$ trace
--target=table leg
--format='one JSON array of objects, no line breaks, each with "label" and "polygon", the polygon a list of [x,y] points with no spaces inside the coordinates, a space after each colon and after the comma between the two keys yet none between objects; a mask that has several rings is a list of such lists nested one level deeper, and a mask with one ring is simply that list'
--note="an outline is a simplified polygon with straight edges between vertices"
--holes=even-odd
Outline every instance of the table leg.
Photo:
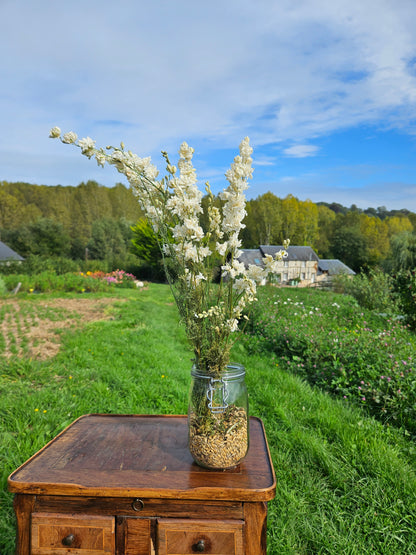
[{"label": "table leg", "polygon": [[16,550],[16,555],[30,555],[30,528],[31,514],[33,510],[35,502],[35,495],[16,494],[14,498],[14,509],[17,521]]},{"label": "table leg", "polygon": [[267,503],[261,502],[245,502],[244,507],[245,535],[245,555],[266,555],[267,551]]}]

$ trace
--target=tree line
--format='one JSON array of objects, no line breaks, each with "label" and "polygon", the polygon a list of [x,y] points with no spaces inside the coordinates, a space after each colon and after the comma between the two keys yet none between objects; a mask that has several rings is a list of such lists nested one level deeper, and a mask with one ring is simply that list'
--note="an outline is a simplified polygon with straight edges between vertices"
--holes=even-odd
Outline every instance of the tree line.
[{"label": "tree line", "polygon": [[[137,226],[144,216],[131,189],[119,183],[111,189],[92,181],[74,186],[47,186],[22,183],[11,183],[3,181],[0,185],[0,239],[24,257],[34,255],[67,257],[74,260],[84,259],[101,260],[110,258],[117,262],[131,254],[132,248],[136,255],[145,260],[148,254],[138,239],[142,238],[153,248],[148,232],[143,235],[143,226]],[[353,204],[349,209],[336,203],[314,203],[309,200],[302,201],[291,195],[281,199],[269,192],[247,202],[247,213],[242,238],[244,248],[256,248],[260,245],[281,244],[288,237],[293,245],[311,246],[321,258],[338,258],[356,271],[381,266],[389,271],[416,264],[416,214],[405,209],[389,211],[384,207],[360,209]],[[216,201],[221,208],[221,201],[217,197]]]},{"label": "tree line", "polygon": [[128,251],[132,233],[130,228],[144,215],[131,190],[122,184],[117,184],[112,188],[104,187],[92,180],[74,187],[68,186],[42,186],[23,183],[10,183],[2,181],[0,185],[0,227],[1,239],[22,256],[36,255],[69,257],[74,260],[87,258],[102,259],[111,256],[123,257]]},{"label": "tree line", "polygon": [[413,237],[416,229],[416,214],[406,210],[388,212],[385,208],[361,210],[354,205],[348,209],[338,204],[314,203],[310,200],[302,201],[291,195],[281,199],[270,192],[248,202],[247,208],[246,227],[243,232],[244,244],[247,248],[255,248],[260,244],[272,244],[281,245],[286,237],[290,239],[292,245],[311,246],[321,258],[337,258],[356,271],[377,266],[384,266],[387,270],[394,267],[397,249],[400,243]]}]

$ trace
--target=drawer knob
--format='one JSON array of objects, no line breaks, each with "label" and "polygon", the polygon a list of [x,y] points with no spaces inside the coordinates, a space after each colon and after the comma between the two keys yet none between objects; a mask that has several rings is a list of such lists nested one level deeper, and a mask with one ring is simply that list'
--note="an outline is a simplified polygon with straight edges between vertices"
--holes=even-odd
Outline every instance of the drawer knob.
[{"label": "drawer knob", "polygon": [[141,499],[137,498],[132,502],[132,509],[137,512],[141,511],[144,507],[144,503]]},{"label": "drawer knob", "polygon": [[69,547],[74,543],[75,539],[75,535],[73,534],[69,534],[69,535],[64,538],[63,537],[62,544]]},{"label": "drawer knob", "polygon": [[204,552],[205,550],[205,544],[204,540],[199,540],[195,546],[195,550],[198,552]]}]

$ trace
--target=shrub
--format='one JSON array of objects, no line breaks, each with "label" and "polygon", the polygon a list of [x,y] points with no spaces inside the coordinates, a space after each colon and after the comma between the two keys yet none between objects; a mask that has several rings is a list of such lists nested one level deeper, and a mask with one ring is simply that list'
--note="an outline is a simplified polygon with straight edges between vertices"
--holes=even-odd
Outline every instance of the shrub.
[{"label": "shrub", "polygon": [[416,269],[412,270],[400,271],[394,278],[394,290],[397,296],[398,302],[400,309],[404,315],[406,323],[414,330],[416,330]]},{"label": "shrub", "polygon": [[364,273],[358,274],[352,278],[345,275],[339,275],[334,279],[335,290],[353,296],[357,301],[361,307],[371,310],[375,310],[389,314],[396,313],[397,309],[393,294],[393,281],[390,276],[379,269],[370,269],[368,274]]},{"label": "shrub", "polygon": [[20,287],[19,291],[28,293],[41,292],[58,292],[62,291],[71,292],[95,292],[108,290],[111,286],[101,281],[95,280],[86,276],[71,273],[58,275],[54,272],[46,271],[35,275],[16,274],[5,276],[4,279],[7,289],[11,292],[20,282]]},{"label": "shrub", "polygon": [[11,262],[6,265],[0,265],[0,273],[4,275],[17,274],[22,274],[35,275],[47,271],[53,272],[57,274],[63,274],[71,272],[75,272],[80,271],[79,262],[63,257],[50,257],[44,256],[30,255],[22,262]]},{"label": "shrub", "polygon": [[327,391],[365,407],[370,413],[385,422],[391,422],[408,430],[416,436],[416,364],[414,354],[416,350],[416,338],[398,319],[383,317],[371,311],[363,311],[352,297],[323,291],[287,290],[266,287],[258,292],[259,302],[251,318],[247,332],[246,344],[249,350],[271,353],[286,369],[302,376],[309,382]]}]

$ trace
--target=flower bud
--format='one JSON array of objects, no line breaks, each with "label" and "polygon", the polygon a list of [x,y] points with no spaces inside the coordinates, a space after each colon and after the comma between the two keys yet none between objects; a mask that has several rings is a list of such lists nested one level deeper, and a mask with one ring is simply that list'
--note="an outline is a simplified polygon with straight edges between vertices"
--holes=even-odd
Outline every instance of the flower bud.
[{"label": "flower bud", "polygon": [[68,132],[63,135],[62,142],[66,144],[70,144],[75,143],[77,139],[77,135],[73,132]]},{"label": "flower bud", "polygon": [[53,127],[50,131],[49,137],[52,138],[59,138],[61,133],[61,129],[58,127]]}]

